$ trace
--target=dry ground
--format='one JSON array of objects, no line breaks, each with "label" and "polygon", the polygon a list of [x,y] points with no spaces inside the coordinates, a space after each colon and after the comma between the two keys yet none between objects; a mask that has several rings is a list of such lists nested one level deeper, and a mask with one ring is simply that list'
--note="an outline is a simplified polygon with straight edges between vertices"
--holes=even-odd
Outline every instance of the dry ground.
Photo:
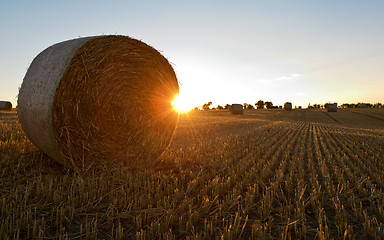
[{"label": "dry ground", "polygon": [[323,110],[251,110],[240,116],[231,115],[228,111],[199,111],[182,115],[172,143],[161,158],[162,164],[154,169],[133,172],[123,168],[110,167],[103,170],[93,170],[82,176],[64,169],[38,150],[27,140],[17,120],[16,112],[0,112],[0,239],[215,239],[384,239],[384,109],[342,109],[335,113],[328,113]]}]

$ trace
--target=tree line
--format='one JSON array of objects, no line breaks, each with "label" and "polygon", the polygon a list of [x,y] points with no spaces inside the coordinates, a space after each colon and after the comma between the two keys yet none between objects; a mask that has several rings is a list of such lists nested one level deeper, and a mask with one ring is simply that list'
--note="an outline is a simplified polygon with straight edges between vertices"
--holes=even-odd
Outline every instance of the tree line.
[{"label": "tree line", "polygon": [[[254,104],[244,103],[243,104],[243,108],[246,109],[275,109],[282,108],[282,106],[275,106],[271,101],[267,101],[265,102],[262,100],[260,100]],[[195,108],[195,110],[200,110],[198,109],[205,110],[222,110],[227,109],[228,111],[231,105],[232,104],[227,104],[223,106],[219,105],[216,107],[211,108],[212,104],[212,102],[210,101],[200,106]]]},{"label": "tree line", "polygon": [[[374,104],[370,103],[364,103],[361,102],[357,103],[344,103],[338,106],[341,108],[383,108],[384,106],[381,102],[380,104],[379,102]],[[330,103],[327,103],[323,104],[312,104],[314,105],[308,104],[308,108],[327,108],[327,105]]]},{"label": "tree line", "polygon": [[[246,109],[282,109],[282,106],[276,106],[270,101],[268,101],[264,102],[263,100],[259,100],[254,104],[243,103],[243,108]],[[338,106],[341,108],[383,108],[384,106],[383,104],[378,102],[374,104],[370,103],[364,103],[358,102],[360,103],[344,103]],[[223,106],[219,105],[216,106],[218,107],[212,107],[212,102],[210,101],[198,107],[195,107],[195,110],[229,110],[231,104],[227,104]],[[312,104],[312,105],[309,103],[307,108],[312,109],[319,108],[326,108],[329,103],[321,104]]]}]

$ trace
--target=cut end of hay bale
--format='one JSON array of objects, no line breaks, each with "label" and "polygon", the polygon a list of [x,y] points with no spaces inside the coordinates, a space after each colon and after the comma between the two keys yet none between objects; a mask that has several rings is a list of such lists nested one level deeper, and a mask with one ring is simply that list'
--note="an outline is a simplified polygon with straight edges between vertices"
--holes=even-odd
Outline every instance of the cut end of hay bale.
[{"label": "cut end of hay bale", "polygon": [[333,104],[329,103],[327,105],[327,112],[337,112],[337,107],[338,109],[337,104],[338,103],[331,103]]},{"label": "cut end of hay bale", "polygon": [[230,110],[232,114],[238,115],[242,115],[243,113],[243,109],[244,109],[242,104],[233,104],[230,106]]},{"label": "cut end of hay bale", "polygon": [[68,166],[78,169],[86,169],[94,165],[103,165],[113,163],[120,163],[129,167],[139,168],[148,166],[155,162],[171,141],[178,119],[178,113],[174,111],[171,105],[172,100],[179,90],[178,83],[174,70],[167,60],[155,49],[140,41],[124,36],[104,36],[90,38],[75,50],[69,61],[62,62],[64,69],[61,74],[52,98],[51,117],[55,141],[61,156],[51,156],[56,160]]},{"label": "cut end of hay bale", "polygon": [[12,103],[8,101],[0,101],[0,110],[5,110],[9,111],[12,110]]},{"label": "cut end of hay bale", "polygon": [[290,102],[285,102],[284,106],[284,110],[292,110],[292,103]]}]

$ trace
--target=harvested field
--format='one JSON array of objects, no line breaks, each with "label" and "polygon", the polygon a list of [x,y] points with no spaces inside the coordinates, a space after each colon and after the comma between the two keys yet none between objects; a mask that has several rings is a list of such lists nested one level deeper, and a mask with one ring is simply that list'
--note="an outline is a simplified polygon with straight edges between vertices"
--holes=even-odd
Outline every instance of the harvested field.
[{"label": "harvested field", "polygon": [[195,111],[181,116],[173,141],[161,157],[162,163],[154,169],[132,172],[122,168],[91,171],[82,176],[72,171],[68,171],[35,148],[22,132],[16,112],[0,112],[0,239],[7,239],[167,239],[384,239],[384,111],[380,109],[338,109],[337,113],[316,110],[245,110],[243,115],[233,115],[226,111]]},{"label": "harvested field", "polygon": [[122,165],[133,168],[145,168],[153,164],[168,146],[175,131],[178,120],[177,112],[173,111],[170,103],[179,91],[178,81],[174,71],[168,60],[155,49],[140,41],[126,36],[112,36],[98,36],[74,39],[58,43],[42,51],[32,62],[23,80],[18,97],[18,114],[21,125],[29,140],[38,148],[60,163],[79,172],[84,172],[93,167],[114,164]]}]

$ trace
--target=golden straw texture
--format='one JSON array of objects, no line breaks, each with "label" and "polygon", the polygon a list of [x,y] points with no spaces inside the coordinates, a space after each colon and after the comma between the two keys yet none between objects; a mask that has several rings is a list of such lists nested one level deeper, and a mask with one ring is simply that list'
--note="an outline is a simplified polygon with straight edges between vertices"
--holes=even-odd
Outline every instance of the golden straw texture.
[{"label": "golden straw texture", "polygon": [[88,41],[77,50],[66,68],[54,95],[52,119],[57,142],[62,154],[65,164],[77,169],[86,169],[94,165],[100,165],[112,163],[121,163],[132,168],[140,168],[147,167],[154,163],[169,144],[177,124],[179,114],[172,109],[171,102],[179,90],[178,83],[174,70],[167,60],[153,48],[140,41],[124,36],[104,36],[94,38]]}]

